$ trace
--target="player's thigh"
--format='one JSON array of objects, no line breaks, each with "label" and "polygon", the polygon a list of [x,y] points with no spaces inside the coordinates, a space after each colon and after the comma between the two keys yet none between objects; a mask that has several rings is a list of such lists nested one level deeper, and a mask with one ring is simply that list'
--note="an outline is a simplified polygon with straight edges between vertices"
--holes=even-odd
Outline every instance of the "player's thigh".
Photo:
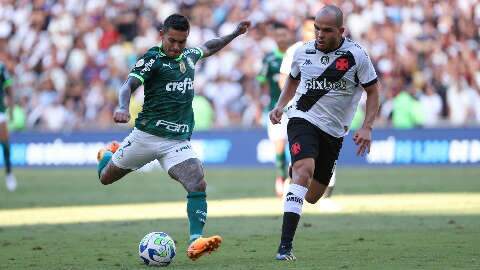
[{"label": "player's thigh", "polygon": [[294,118],[289,121],[287,130],[288,132],[289,147],[292,165],[292,177],[295,183],[295,178],[302,178],[307,177],[312,178],[315,167],[315,161],[319,153],[319,148],[316,128],[304,119]]},{"label": "player's thigh", "polygon": [[326,186],[328,186],[331,179],[335,170],[336,165],[343,142],[343,138],[336,138],[320,130],[318,143],[321,150],[316,160],[315,165],[314,180]]},{"label": "player's thigh", "polygon": [[7,122],[7,118],[5,113],[0,113],[0,141],[7,141],[9,137],[8,134]]},{"label": "player's thigh", "polygon": [[183,162],[183,161],[194,158],[198,159],[197,155],[193,150],[190,141],[184,140],[173,140],[165,139],[166,145],[161,151],[160,157],[157,159],[164,170],[168,172],[172,167]]},{"label": "player's thigh", "polygon": [[170,140],[171,144],[166,151],[163,151],[161,156],[158,160],[163,169],[168,172],[173,179],[179,181],[184,186],[187,191],[204,191],[206,184],[204,180],[204,170],[201,162],[192,148],[190,141],[186,141]]},{"label": "player's thigh", "polygon": [[157,153],[158,141],[159,137],[146,133],[135,128],[122,142],[118,150],[113,154],[112,159],[113,164],[117,167],[124,170],[135,170],[140,168],[146,164],[157,158]]}]

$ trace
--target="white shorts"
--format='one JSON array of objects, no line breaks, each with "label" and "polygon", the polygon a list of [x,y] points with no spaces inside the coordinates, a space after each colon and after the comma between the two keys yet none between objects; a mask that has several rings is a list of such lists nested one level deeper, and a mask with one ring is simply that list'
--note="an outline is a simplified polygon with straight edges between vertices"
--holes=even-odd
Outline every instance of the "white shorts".
[{"label": "white shorts", "polygon": [[184,140],[176,140],[164,138],[150,134],[134,128],[130,134],[124,139],[119,148],[112,157],[112,161],[114,165],[120,168],[125,169],[135,170],[154,160],[158,160],[163,169],[168,172],[170,168],[188,159],[197,157],[191,146],[190,141]]},{"label": "white shorts", "polygon": [[286,140],[287,138],[287,128],[288,120],[289,120],[286,114],[287,113],[283,113],[281,121],[279,124],[272,124],[270,120],[268,120],[267,130],[269,139],[272,141],[282,140]]},{"label": "white shorts", "polygon": [[8,122],[7,121],[8,119],[6,113],[4,112],[0,112],[0,123]]}]

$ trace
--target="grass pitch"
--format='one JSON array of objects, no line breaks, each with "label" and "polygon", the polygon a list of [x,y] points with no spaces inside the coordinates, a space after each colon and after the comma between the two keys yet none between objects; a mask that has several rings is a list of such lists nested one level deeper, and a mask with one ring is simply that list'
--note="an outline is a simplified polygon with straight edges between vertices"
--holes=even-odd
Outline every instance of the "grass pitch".
[{"label": "grass pitch", "polygon": [[205,234],[221,234],[225,240],[219,251],[194,262],[189,261],[185,254],[188,232],[188,224],[185,212],[185,193],[180,185],[159,172],[143,174],[134,173],[114,185],[105,187],[99,184],[94,170],[63,169],[59,170],[16,170],[20,188],[14,193],[8,193],[0,185],[0,269],[152,269],[142,264],[137,255],[138,242],[147,233],[153,231],[166,231],[177,241],[177,256],[169,268],[174,269],[436,269],[480,269],[480,168],[425,168],[369,169],[339,168],[334,200],[342,207],[342,211],[334,213],[321,212],[317,206],[306,205],[295,240],[296,262],[277,262],[273,258],[278,244],[281,224],[282,202],[273,196],[273,170],[233,169],[207,170],[209,213]]}]

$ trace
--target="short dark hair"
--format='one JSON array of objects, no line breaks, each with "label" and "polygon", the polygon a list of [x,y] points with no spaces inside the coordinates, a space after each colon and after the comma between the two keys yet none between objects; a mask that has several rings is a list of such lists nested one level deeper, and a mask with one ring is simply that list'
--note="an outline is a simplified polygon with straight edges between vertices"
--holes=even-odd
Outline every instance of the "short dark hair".
[{"label": "short dark hair", "polygon": [[272,28],[275,29],[288,29],[288,27],[285,23],[276,21],[273,21],[272,24]]},{"label": "short dark hair", "polygon": [[166,32],[167,31],[171,28],[180,31],[189,31],[190,27],[188,20],[185,16],[178,14],[172,14],[165,19],[162,29]]}]

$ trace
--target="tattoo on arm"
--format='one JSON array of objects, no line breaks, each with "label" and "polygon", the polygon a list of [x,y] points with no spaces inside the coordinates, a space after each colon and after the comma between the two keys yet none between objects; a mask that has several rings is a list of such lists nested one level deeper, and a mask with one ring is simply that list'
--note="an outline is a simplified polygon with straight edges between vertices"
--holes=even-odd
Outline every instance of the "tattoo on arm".
[{"label": "tattoo on arm", "polygon": [[207,57],[214,54],[223,48],[234,39],[238,36],[237,34],[233,33],[228,35],[210,40],[204,43],[202,49],[204,49],[204,56],[202,57]]},{"label": "tattoo on arm", "polygon": [[131,77],[129,77],[124,83],[121,87],[119,91],[119,108],[124,110],[128,110],[129,107],[131,94],[141,85],[141,81],[135,78]]}]

